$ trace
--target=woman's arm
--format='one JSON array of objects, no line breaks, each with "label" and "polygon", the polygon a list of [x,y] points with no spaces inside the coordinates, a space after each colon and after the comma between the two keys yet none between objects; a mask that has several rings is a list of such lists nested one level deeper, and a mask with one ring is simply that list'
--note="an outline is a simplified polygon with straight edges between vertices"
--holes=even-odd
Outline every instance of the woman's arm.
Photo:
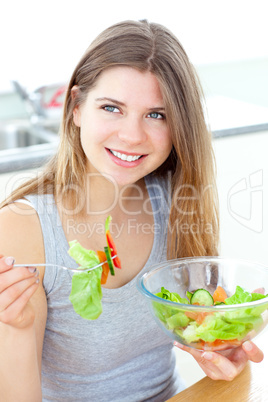
[{"label": "woman's arm", "polygon": [[5,257],[0,258],[0,384],[0,390],[1,398],[7,402],[19,401],[24,402],[38,402],[42,400],[41,385],[41,368],[42,350],[47,312],[46,298],[42,283],[44,271],[31,272],[27,267],[13,268],[12,259],[6,257],[14,257],[17,263],[29,263],[44,262],[44,251],[42,234],[38,217],[33,209],[25,205],[19,204],[17,210],[12,210],[7,206],[0,211],[0,251]]}]

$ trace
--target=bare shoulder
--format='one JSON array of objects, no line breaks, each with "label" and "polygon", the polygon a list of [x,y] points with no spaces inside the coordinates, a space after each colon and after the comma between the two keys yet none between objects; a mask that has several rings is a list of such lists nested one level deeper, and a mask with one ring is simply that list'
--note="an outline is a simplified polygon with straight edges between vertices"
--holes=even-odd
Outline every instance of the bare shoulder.
[{"label": "bare shoulder", "polygon": [[17,263],[21,263],[28,262],[26,263],[44,262],[45,257],[44,254],[43,237],[40,222],[36,211],[30,206],[20,203],[14,203],[4,207],[0,211],[0,234],[1,254],[13,256],[15,258]]},{"label": "bare shoulder", "polygon": [[[20,203],[15,203],[5,207],[0,210],[0,254],[14,257],[16,263],[26,264],[37,263],[41,263],[45,262],[45,256],[43,242],[43,237],[40,222],[36,211],[30,206]],[[38,289],[31,298],[31,303],[35,311],[35,323],[38,352],[38,361],[41,368],[42,347],[47,315],[47,302],[45,292],[42,285],[44,274],[44,268],[39,268],[39,277],[40,281]]]}]

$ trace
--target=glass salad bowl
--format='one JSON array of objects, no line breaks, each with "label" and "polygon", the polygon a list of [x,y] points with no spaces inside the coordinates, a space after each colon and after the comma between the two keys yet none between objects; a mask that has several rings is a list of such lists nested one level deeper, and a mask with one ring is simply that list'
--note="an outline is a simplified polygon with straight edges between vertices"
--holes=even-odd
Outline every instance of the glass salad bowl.
[{"label": "glass salad bowl", "polygon": [[244,341],[253,339],[266,327],[268,320],[268,298],[266,294],[268,290],[268,267],[254,262],[217,257],[198,257],[172,260],[151,267],[150,271],[140,276],[137,282],[138,289],[147,300],[152,314],[158,324],[168,336],[184,345],[197,349],[216,351],[230,349],[240,346]]}]

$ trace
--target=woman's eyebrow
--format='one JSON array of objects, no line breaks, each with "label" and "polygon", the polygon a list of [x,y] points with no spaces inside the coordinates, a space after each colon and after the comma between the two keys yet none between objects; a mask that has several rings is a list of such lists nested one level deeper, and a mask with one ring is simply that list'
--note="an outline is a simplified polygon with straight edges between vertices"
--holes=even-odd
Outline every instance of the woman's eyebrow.
[{"label": "woman's eyebrow", "polygon": [[159,107],[160,106],[156,106],[151,108],[150,108],[147,110],[156,111],[165,111],[165,108],[161,106]]},{"label": "woman's eyebrow", "polygon": [[[96,98],[95,101],[107,101],[117,104],[121,106],[126,106],[126,104],[118,100],[108,97],[99,97],[101,98]],[[148,110],[152,110],[165,111],[165,108],[161,106],[156,106],[154,107],[148,108]]]},{"label": "woman's eyebrow", "polygon": [[102,97],[100,98],[96,98],[95,101],[107,101],[118,104],[118,105],[123,106],[127,106],[124,103],[115,99],[107,97]]}]

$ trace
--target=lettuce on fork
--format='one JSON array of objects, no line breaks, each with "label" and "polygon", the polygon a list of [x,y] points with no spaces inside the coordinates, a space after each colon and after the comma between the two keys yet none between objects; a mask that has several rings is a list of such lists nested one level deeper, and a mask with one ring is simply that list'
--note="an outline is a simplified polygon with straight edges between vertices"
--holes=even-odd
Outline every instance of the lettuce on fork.
[{"label": "lettuce on fork", "polygon": [[[97,319],[102,312],[102,291],[101,284],[102,266],[91,271],[81,272],[74,273],[72,279],[72,289],[69,298],[76,313],[80,315],[83,318],[91,320]],[[101,263],[95,251],[87,250],[80,245],[76,240],[69,243],[70,247],[68,253],[80,266],[80,268],[91,268]]]},{"label": "lettuce on fork", "polygon": [[69,242],[70,247],[68,251],[69,255],[75,260],[79,266],[79,270],[93,268],[101,263],[101,266],[89,271],[79,271],[74,273],[72,279],[72,287],[69,299],[71,302],[76,313],[80,315],[83,319],[93,320],[97,319],[102,312],[102,290],[101,285],[106,283],[109,274],[114,275],[114,267],[121,268],[121,262],[117,254],[115,245],[109,230],[109,226],[112,218],[108,216],[105,223],[105,229],[107,245],[104,248],[104,252],[99,250],[96,252],[92,250],[87,250],[76,240]]}]

